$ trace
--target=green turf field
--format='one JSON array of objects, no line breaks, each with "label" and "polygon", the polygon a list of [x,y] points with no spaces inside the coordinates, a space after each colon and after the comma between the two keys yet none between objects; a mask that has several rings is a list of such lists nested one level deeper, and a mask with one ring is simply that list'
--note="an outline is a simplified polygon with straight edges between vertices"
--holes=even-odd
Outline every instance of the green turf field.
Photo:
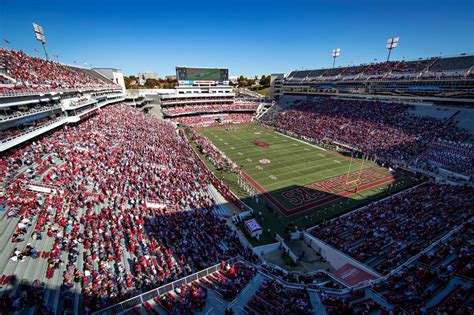
[{"label": "green turf field", "polygon": [[[259,197],[250,197],[238,189],[235,184],[230,186],[245,203],[263,213],[263,220],[277,231],[290,222],[300,226],[311,225],[387,195],[386,188],[396,181],[398,186],[398,179],[388,171],[369,162],[355,159],[294,139],[263,126],[251,124],[249,125],[237,125],[231,130],[227,127],[211,127],[198,129],[202,134],[207,137],[232,160],[242,167],[244,177],[253,186]],[[281,226],[273,225],[278,220]]]}]

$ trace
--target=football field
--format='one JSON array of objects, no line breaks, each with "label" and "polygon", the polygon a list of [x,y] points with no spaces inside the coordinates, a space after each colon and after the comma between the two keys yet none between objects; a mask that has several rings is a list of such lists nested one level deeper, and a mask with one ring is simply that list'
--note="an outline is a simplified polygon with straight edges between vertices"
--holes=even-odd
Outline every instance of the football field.
[{"label": "football field", "polygon": [[291,218],[298,215],[304,214],[306,220],[310,214],[312,219],[304,223],[313,223],[333,216],[375,198],[380,198],[384,193],[384,189],[396,180],[395,176],[387,170],[369,162],[345,156],[287,136],[266,127],[254,124],[235,126],[231,128],[222,126],[203,128],[198,130],[207,137],[225,154],[238,165],[242,167],[242,175],[254,188],[257,193],[258,197],[252,198],[252,206],[257,205],[279,210],[283,217]]}]

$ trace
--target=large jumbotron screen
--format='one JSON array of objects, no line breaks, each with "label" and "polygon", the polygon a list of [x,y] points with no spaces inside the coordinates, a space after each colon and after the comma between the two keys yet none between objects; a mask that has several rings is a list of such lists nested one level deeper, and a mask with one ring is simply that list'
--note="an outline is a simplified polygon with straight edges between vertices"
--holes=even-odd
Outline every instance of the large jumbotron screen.
[{"label": "large jumbotron screen", "polygon": [[176,67],[177,78],[180,84],[192,84],[200,82],[207,82],[220,83],[222,84],[228,82],[228,69],[214,68],[194,68],[180,67]]}]

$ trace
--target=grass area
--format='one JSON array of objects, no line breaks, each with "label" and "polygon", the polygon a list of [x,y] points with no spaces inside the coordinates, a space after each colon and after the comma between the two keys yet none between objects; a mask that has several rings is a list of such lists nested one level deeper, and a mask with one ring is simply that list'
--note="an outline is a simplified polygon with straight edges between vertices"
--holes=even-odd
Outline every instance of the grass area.
[{"label": "grass area", "polygon": [[213,171],[226,182],[238,197],[255,210],[257,219],[265,230],[264,235],[259,244],[271,242],[275,231],[284,237],[287,233],[287,229],[290,224],[300,227],[308,227],[356,208],[414,184],[409,178],[399,173],[393,175],[388,171],[369,162],[350,158],[283,135],[267,127],[252,124],[237,126],[231,130],[227,127],[215,127],[203,128],[198,131],[210,139],[219,149],[240,166],[257,193],[256,197],[252,197],[237,184],[238,174],[217,171],[210,166]]},{"label": "grass area", "polygon": [[268,88],[258,89],[260,90],[255,90],[255,92],[256,92],[267,97],[269,96],[270,91],[270,87],[266,87]]}]

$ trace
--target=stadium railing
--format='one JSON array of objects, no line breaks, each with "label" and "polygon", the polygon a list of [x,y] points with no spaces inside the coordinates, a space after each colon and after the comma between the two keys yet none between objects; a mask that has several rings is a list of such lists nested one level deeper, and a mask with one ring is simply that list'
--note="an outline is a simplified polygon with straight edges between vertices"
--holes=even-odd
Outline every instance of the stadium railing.
[{"label": "stadium railing", "polygon": [[[153,298],[158,297],[167,293],[179,287],[183,284],[189,284],[199,279],[212,274],[213,273],[222,270],[220,263],[175,281],[141,294],[93,313],[91,313],[95,315],[104,314],[116,314],[121,312],[125,312],[130,310]],[[238,256],[225,261],[228,264],[233,264],[242,259]]]},{"label": "stadium railing", "polygon": [[4,122],[6,121],[15,119],[32,115],[49,111],[56,109],[60,109],[62,105],[58,105],[56,106],[47,106],[37,109],[33,109],[26,112],[15,113],[7,116],[0,117],[0,122]]},{"label": "stadium railing", "polygon": [[25,96],[45,94],[52,94],[52,93],[56,94],[60,93],[77,92],[81,92],[90,90],[93,91],[116,90],[121,87],[85,87],[70,89],[46,89],[48,88],[33,90],[20,90],[22,91],[14,90],[0,91],[0,97],[6,97]]},{"label": "stadium railing", "polygon": [[33,132],[46,127],[50,125],[65,119],[65,117],[61,116],[48,122],[44,124],[33,129],[30,129],[20,133],[14,136],[3,139],[0,140],[0,143],[5,143]]}]

